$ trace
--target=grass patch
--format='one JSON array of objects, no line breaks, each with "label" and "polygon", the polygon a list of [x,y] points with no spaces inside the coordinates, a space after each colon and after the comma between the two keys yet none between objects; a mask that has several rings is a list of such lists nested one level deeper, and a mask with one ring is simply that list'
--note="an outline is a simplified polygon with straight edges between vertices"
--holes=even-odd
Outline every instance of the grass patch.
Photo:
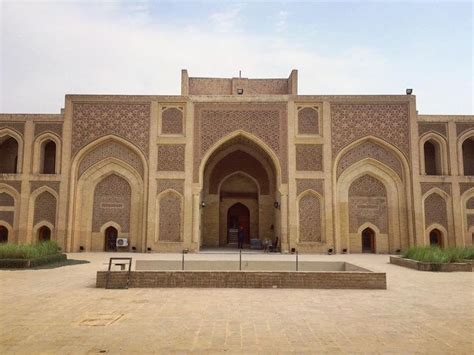
[{"label": "grass patch", "polygon": [[41,265],[34,267],[30,268],[34,270],[45,269],[52,269],[64,266],[74,265],[85,264],[90,263],[90,262],[86,260],[68,259],[66,260],[60,261],[58,262]]},{"label": "grass patch", "polygon": [[402,257],[422,262],[441,263],[448,263],[461,262],[467,259],[474,260],[474,246],[464,248],[458,247],[451,247],[443,249],[438,247],[428,246],[426,247],[414,247],[410,248],[402,254]]},{"label": "grass patch", "polygon": [[60,253],[60,249],[58,245],[55,241],[47,241],[30,245],[18,244],[11,244],[7,243],[3,244],[0,244],[0,259],[32,259],[51,255],[55,255]]}]

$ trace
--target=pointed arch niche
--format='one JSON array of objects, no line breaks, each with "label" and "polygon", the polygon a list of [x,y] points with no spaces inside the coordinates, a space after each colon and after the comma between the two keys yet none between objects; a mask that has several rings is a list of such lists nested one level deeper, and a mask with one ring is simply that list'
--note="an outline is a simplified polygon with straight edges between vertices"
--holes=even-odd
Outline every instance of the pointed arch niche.
[{"label": "pointed arch niche", "polygon": [[420,170],[423,175],[448,175],[448,160],[447,143],[444,137],[434,132],[429,132],[420,138],[419,144],[420,156]]}]

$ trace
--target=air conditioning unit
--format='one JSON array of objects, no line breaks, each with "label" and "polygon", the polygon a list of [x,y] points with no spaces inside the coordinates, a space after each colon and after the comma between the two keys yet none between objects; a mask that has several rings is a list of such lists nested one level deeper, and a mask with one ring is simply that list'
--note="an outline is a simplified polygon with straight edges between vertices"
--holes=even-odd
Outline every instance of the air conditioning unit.
[{"label": "air conditioning unit", "polygon": [[119,247],[127,247],[128,245],[128,238],[117,238],[116,242],[116,246]]}]

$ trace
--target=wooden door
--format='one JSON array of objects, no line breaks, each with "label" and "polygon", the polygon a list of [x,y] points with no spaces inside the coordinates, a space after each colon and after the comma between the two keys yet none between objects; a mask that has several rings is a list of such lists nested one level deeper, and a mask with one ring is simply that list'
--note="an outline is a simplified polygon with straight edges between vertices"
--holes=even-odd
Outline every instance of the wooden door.
[{"label": "wooden door", "polygon": [[375,253],[375,232],[370,228],[366,228],[362,233],[362,252],[365,253]]},{"label": "wooden door", "polygon": [[118,232],[116,228],[112,227],[108,227],[105,232],[105,251],[115,251],[117,250],[116,243]]},{"label": "wooden door", "polygon": [[234,231],[242,226],[244,229],[244,244],[250,244],[250,212],[248,208],[244,205],[240,203],[236,203],[229,208],[228,213],[227,225],[228,243],[235,243],[238,241],[233,239],[237,238]]}]

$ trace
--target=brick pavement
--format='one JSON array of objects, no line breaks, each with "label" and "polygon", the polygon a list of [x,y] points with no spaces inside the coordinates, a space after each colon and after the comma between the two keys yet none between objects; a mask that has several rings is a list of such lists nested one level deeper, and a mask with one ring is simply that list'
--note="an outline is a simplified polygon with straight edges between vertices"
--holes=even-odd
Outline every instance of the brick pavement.
[{"label": "brick pavement", "polygon": [[[147,289],[107,290],[95,288],[96,271],[103,268],[109,254],[101,253],[68,254],[69,258],[91,260],[91,264],[83,264],[50,270],[0,271],[0,353],[110,353],[193,352],[237,352],[244,353],[261,352],[376,353],[442,353],[460,354],[473,352],[474,316],[474,273],[437,273],[421,272],[388,264],[388,255],[302,255],[301,260],[346,261],[374,270],[387,272],[388,290],[200,289]],[[293,256],[257,254],[249,257],[258,259],[289,260]],[[186,256],[190,258],[225,259],[235,257],[231,255],[200,254]],[[176,259],[181,255],[165,254],[159,258]],[[140,258],[153,258],[158,255],[138,254]]]}]

